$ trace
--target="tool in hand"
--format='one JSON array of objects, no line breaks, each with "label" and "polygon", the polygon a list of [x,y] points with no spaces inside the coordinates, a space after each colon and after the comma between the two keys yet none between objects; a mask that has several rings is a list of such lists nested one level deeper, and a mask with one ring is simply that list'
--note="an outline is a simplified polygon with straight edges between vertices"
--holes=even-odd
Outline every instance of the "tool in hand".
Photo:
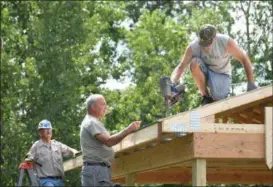
[{"label": "tool in hand", "polygon": [[179,85],[173,85],[175,84],[171,83],[170,78],[166,76],[160,78],[160,86],[161,92],[165,100],[165,114],[167,117],[167,112],[170,107],[171,107],[183,98],[185,91],[184,92],[184,87],[183,83],[177,84]]}]

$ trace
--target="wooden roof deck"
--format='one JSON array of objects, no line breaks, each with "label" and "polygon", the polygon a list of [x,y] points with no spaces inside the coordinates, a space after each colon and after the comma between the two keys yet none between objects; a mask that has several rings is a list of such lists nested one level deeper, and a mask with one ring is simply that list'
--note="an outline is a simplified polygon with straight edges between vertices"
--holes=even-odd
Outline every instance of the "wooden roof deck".
[{"label": "wooden roof deck", "polygon": [[[272,107],[273,103],[272,88],[272,84],[252,91],[201,107],[165,118],[150,126],[142,129],[128,136],[120,143],[114,146],[116,157],[115,161],[113,165],[112,174],[113,181],[131,185],[135,183],[178,183],[198,185],[239,183],[244,184],[273,184],[272,169]],[[82,155],[64,163],[65,171],[66,171],[82,166]]]}]

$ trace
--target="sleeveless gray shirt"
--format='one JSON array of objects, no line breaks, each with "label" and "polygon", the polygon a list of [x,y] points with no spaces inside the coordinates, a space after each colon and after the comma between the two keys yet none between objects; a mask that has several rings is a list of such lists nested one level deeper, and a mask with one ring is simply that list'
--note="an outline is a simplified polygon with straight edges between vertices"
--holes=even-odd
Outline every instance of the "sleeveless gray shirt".
[{"label": "sleeveless gray shirt", "polygon": [[201,58],[206,65],[212,70],[215,72],[219,73],[223,73],[231,76],[231,68],[230,57],[226,52],[226,48],[229,38],[229,36],[217,33],[216,36],[215,40],[213,42],[211,47],[208,52],[204,51],[198,42],[199,40],[197,39],[190,43],[190,48],[191,46],[193,55],[192,53],[193,58],[196,57]]}]

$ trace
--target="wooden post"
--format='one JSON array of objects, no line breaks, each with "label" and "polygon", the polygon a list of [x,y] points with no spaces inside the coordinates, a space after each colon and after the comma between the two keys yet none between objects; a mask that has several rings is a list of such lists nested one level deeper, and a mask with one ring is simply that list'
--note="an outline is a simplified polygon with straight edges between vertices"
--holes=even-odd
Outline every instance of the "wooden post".
[{"label": "wooden post", "polygon": [[134,186],[135,180],[135,174],[131,173],[127,175],[125,179],[126,186]]},{"label": "wooden post", "polygon": [[266,164],[271,171],[272,167],[272,144],[273,138],[272,117],[272,111],[273,113],[272,107],[265,107],[265,158]]},{"label": "wooden post", "polygon": [[194,159],[192,165],[192,185],[195,186],[206,186],[206,160],[204,159],[200,159],[196,158],[198,159]]}]

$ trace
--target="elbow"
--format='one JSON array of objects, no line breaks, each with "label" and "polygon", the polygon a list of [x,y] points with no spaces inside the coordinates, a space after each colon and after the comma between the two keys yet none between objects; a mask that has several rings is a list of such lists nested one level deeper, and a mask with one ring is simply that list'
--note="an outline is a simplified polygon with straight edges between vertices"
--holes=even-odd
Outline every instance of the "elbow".
[{"label": "elbow", "polygon": [[113,144],[109,143],[104,144],[108,147],[112,147],[112,145]]},{"label": "elbow", "polygon": [[108,140],[104,142],[103,143],[108,147],[112,147],[114,144],[109,140],[111,139]]}]

